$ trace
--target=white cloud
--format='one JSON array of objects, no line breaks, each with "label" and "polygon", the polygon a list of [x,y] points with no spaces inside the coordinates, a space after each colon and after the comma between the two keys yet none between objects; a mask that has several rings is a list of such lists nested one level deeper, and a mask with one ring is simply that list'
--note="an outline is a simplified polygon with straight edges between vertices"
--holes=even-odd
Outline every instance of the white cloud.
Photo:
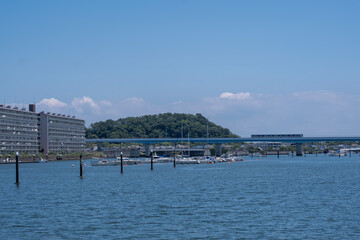
[{"label": "white cloud", "polygon": [[98,121],[103,121],[109,119],[117,119],[130,116],[139,116],[149,114],[154,114],[160,112],[160,108],[158,106],[151,104],[147,102],[142,98],[136,97],[127,98],[122,100],[114,101],[110,101],[106,100],[96,101],[91,98],[87,96],[81,97],[75,97],[72,101],[71,105],[72,109],[76,112],[77,116],[86,120],[87,124]]},{"label": "white cloud", "polygon": [[90,110],[93,112],[98,112],[99,110],[99,106],[94,100],[89,97],[85,96],[81,97],[83,98],[78,98],[76,97],[72,100],[72,104],[71,104],[74,109],[79,112],[82,113],[86,110]]},{"label": "white cloud", "polygon": [[45,106],[53,109],[56,108],[66,107],[67,105],[67,104],[58,100],[54,98],[50,98],[48,99],[44,99],[40,101],[37,105],[41,106]]},{"label": "white cloud", "polygon": [[[285,94],[259,94],[253,95],[245,100],[237,101],[233,100],[229,101],[227,99],[235,97],[230,93],[222,94],[223,98],[219,97],[209,97],[204,99],[196,105],[197,109],[195,112],[199,112],[208,117],[210,120],[228,128],[232,131],[242,136],[249,136],[256,133],[302,133],[306,136],[329,136],[360,135],[360,126],[358,126],[357,121],[360,117],[360,113],[355,111],[356,107],[360,102],[360,96],[327,91],[315,91],[311,92],[300,92]],[[194,103],[192,110],[195,106]]]},{"label": "white cloud", "polygon": [[[225,92],[220,95],[189,101],[170,102],[165,99],[160,103],[156,104],[151,103],[142,98],[135,97],[114,101],[103,100],[96,101],[87,96],[74,98],[70,105],[53,98],[42,100],[39,104],[53,107],[55,112],[67,110],[70,114],[74,114],[78,117],[86,120],[87,125],[94,122],[122,118],[130,116],[138,116],[168,112],[179,113],[201,113],[211,121],[221,125],[242,136],[249,136],[256,133],[302,133],[306,136],[325,136],[360,135],[360,127],[357,122],[360,116],[356,108],[360,103],[360,96],[326,91],[315,91],[311,92],[298,92],[286,94],[267,94],[233,93]],[[62,107],[68,109],[58,109]]]},{"label": "white cloud", "polygon": [[72,105],[76,107],[79,106],[84,105],[88,105],[94,108],[98,107],[98,106],[94,101],[94,100],[89,97],[85,96],[81,97],[83,98],[77,98],[75,97],[72,102]]},{"label": "white cloud", "polygon": [[323,90],[320,90],[316,91],[298,92],[292,93],[292,96],[298,99],[304,100],[317,101],[321,101],[325,102],[336,101],[341,100],[339,99],[341,94]]},{"label": "white cloud", "polygon": [[174,105],[178,105],[183,103],[183,101],[176,101],[171,103]]},{"label": "white cloud", "polygon": [[124,103],[133,104],[142,105],[140,104],[145,104],[145,100],[141,98],[135,97],[131,97],[133,98],[128,98],[122,101]]},{"label": "white cloud", "polygon": [[100,105],[110,106],[113,104],[111,102],[106,100],[102,100],[101,102],[100,100]]},{"label": "white cloud", "polygon": [[221,94],[220,97],[222,99],[240,100],[242,100],[249,99],[250,97],[250,93],[246,92],[234,93],[236,94],[228,92],[225,92]]}]

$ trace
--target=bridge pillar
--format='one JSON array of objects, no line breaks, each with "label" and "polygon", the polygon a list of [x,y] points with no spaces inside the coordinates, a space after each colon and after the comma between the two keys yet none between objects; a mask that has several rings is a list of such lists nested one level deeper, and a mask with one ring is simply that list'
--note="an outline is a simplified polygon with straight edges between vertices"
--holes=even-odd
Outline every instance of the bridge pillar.
[{"label": "bridge pillar", "polygon": [[302,156],[303,154],[303,144],[299,143],[297,143],[296,146],[296,156]]},{"label": "bridge pillar", "polygon": [[145,155],[146,157],[150,157],[151,150],[150,149],[150,144],[145,144]]},{"label": "bridge pillar", "polygon": [[98,142],[97,145],[97,151],[102,151],[102,143]]},{"label": "bridge pillar", "polygon": [[220,157],[222,153],[222,144],[220,143],[216,143],[215,146],[215,155],[216,157]]}]

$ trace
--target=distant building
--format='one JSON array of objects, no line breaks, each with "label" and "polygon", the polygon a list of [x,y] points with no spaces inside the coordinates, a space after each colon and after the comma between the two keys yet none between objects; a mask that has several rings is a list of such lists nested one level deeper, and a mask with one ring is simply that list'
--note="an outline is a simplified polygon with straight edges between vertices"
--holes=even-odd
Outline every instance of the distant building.
[{"label": "distant building", "polygon": [[52,114],[42,112],[38,114],[35,111],[35,104],[30,104],[28,112],[24,107],[20,110],[16,107],[12,108],[9,106],[0,105],[0,154],[2,155],[15,152],[33,154],[40,152],[47,153],[70,153],[81,152],[85,150],[85,124],[84,120],[78,119],[73,116],[52,113]]},{"label": "distant building", "polygon": [[38,125],[39,121],[38,116],[35,112],[28,111],[24,108],[20,109],[20,110],[16,107],[12,108],[9,106],[0,105],[0,154],[4,154],[18,152],[25,152],[33,154],[39,152]]},{"label": "distant building", "polygon": [[39,115],[40,121],[40,151],[47,153],[51,152],[54,153],[72,153],[81,152],[85,150],[85,124],[84,120],[78,119],[74,117],[58,114],[53,113],[53,114],[41,112]]}]

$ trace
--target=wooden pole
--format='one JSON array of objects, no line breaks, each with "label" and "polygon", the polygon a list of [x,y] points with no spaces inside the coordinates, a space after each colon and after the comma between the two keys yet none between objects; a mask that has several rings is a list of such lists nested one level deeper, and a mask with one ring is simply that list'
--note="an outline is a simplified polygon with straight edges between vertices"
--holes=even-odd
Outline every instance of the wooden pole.
[{"label": "wooden pole", "polygon": [[121,161],[121,173],[123,173],[123,154],[121,151],[121,157],[120,155]]},{"label": "wooden pole", "polygon": [[19,180],[19,154],[20,153],[16,152],[16,184],[18,185],[20,183]]},{"label": "wooden pole", "polygon": [[150,154],[151,158],[151,170],[153,170],[153,152],[152,150]]},{"label": "wooden pole", "polygon": [[83,165],[82,158],[82,154],[80,154],[80,177],[83,178],[83,174],[82,169]]},{"label": "wooden pole", "polygon": [[176,142],[174,145],[174,161],[173,166],[175,169],[176,165]]}]

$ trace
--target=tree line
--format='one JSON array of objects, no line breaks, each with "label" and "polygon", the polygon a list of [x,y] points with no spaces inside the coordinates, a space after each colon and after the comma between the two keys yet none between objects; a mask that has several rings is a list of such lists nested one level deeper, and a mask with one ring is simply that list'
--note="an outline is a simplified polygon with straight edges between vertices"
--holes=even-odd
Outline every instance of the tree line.
[{"label": "tree line", "polygon": [[175,138],[188,137],[188,133],[191,138],[205,138],[208,136],[209,138],[216,137],[226,138],[239,137],[238,135],[234,134],[228,129],[220,126],[210,121],[199,113],[194,115],[192,114],[168,113],[161,113],[163,114],[148,115],[137,117],[133,117],[121,118],[117,120],[110,120],[102,121],[91,124],[89,128],[86,129],[86,138],[90,139],[99,138]]}]

